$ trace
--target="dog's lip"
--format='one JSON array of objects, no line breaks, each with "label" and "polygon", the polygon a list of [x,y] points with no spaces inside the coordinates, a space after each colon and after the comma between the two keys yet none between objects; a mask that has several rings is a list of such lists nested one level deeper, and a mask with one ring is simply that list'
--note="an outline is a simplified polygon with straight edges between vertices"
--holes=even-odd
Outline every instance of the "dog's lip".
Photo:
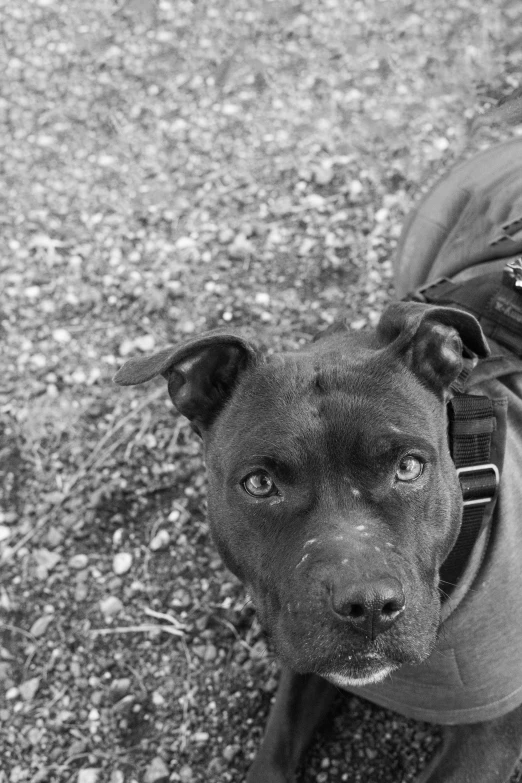
[{"label": "dog's lip", "polygon": [[394,671],[398,668],[398,664],[381,664],[380,666],[368,667],[361,670],[355,669],[346,669],[342,671],[333,670],[322,674],[321,676],[338,687],[345,688],[352,686],[358,687],[373,684],[380,683]]},{"label": "dog's lip", "polygon": [[317,673],[321,676],[341,686],[345,684],[358,685],[381,681],[390,673],[400,667],[401,663],[392,659],[388,656],[374,651],[344,656],[342,660],[337,659],[335,662],[323,663]]}]

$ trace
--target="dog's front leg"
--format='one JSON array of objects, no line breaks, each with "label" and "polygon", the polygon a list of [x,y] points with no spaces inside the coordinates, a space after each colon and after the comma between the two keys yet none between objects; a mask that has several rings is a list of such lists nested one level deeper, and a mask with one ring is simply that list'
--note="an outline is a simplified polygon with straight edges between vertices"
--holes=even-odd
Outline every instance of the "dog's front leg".
[{"label": "dog's front leg", "polygon": [[339,689],[317,675],[309,674],[301,675],[285,668],[282,672],[274,703],[270,713],[266,731],[261,747],[247,777],[247,783],[289,783],[294,780],[294,773],[307,747],[316,728],[327,714]]},{"label": "dog's front leg", "polygon": [[450,727],[445,730],[444,740],[442,750],[420,777],[416,783],[508,783],[511,774],[522,751],[522,706],[512,712],[496,720],[482,723]]}]

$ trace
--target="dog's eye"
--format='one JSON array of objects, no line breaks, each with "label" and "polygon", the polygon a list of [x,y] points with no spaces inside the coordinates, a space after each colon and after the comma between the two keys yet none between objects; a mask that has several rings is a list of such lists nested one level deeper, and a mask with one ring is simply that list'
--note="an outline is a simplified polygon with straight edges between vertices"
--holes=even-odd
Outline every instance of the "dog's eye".
[{"label": "dog's eye", "polygon": [[398,468],[396,472],[396,476],[397,480],[405,482],[413,481],[420,477],[424,468],[424,463],[416,457],[412,455],[407,455],[402,457],[398,465]]},{"label": "dog's eye", "polygon": [[242,484],[246,492],[251,496],[260,498],[269,496],[275,493],[277,490],[276,486],[273,480],[267,472],[261,470],[252,473],[243,480]]}]

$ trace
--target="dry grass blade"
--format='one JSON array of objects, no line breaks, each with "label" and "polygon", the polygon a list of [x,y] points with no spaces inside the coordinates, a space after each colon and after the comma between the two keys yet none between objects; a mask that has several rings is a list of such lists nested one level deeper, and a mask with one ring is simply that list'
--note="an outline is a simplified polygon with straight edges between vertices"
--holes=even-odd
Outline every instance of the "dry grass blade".
[{"label": "dry grass blade", "polygon": [[180,629],[185,629],[186,626],[179,622],[175,617],[170,614],[159,612],[146,608],[145,607],[144,611],[146,615],[159,619],[165,620]]},{"label": "dry grass blade", "polygon": [[93,637],[104,635],[132,633],[141,633],[163,631],[175,636],[182,637],[184,636],[184,632],[180,630],[164,625],[142,624],[144,625],[135,625],[110,628],[91,629],[90,633]]}]

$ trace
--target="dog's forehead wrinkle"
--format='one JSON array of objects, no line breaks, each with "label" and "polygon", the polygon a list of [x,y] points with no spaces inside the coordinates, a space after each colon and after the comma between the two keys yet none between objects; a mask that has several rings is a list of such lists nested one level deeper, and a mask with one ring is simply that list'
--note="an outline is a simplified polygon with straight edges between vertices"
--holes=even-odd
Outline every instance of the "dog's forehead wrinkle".
[{"label": "dog's forehead wrinkle", "polygon": [[[358,342],[343,341],[344,345],[332,347],[326,340],[314,344],[299,352],[291,352],[273,355],[264,363],[259,366],[254,374],[258,380],[262,378],[276,380],[278,388],[282,382],[287,390],[292,389],[296,392],[311,391],[331,391],[337,388],[347,390],[351,387],[363,394],[376,386],[375,382],[382,374],[381,363],[374,349],[359,345]],[[400,366],[397,373],[393,373],[388,366],[386,377],[390,383],[393,375],[401,375]]]},{"label": "dog's forehead wrinkle", "polygon": [[[381,422],[389,433],[401,434],[401,423],[407,417],[414,432],[428,427],[425,405],[417,406],[409,388],[405,387],[403,371],[386,373],[386,383],[382,383],[378,377],[384,372],[375,361],[369,362],[362,373],[351,361],[342,362],[336,354],[338,360],[334,365],[321,355],[312,357],[296,354],[279,354],[276,362],[260,365],[243,384],[229,409],[231,417],[249,418],[249,430],[253,419],[258,421],[278,419],[279,427],[284,427],[289,434],[302,432],[306,438],[324,426],[330,426],[334,431],[345,432],[356,425],[371,433],[374,422]],[[372,422],[370,429],[363,425]]]},{"label": "dog's forehead wrinkle", "polygon": [[358,420],[360,416],[385,422],[399,436],[402,432],[400,424],[409,420],[411,432],[422,431],[434,433],[440,428],[440,413],[437,399],[400,361],[391,364],[383,358],[382,351],[366,341],[345,339],[339,348],[335,340],[331,345],[327,338],[299,351],[275,354],[256,367],[245,382],[250,391],[247,395],[257,407],[260,414],[276,410],[281,418],[289,418],[302,405],[302,424],[312,429],[318,419]]}]

